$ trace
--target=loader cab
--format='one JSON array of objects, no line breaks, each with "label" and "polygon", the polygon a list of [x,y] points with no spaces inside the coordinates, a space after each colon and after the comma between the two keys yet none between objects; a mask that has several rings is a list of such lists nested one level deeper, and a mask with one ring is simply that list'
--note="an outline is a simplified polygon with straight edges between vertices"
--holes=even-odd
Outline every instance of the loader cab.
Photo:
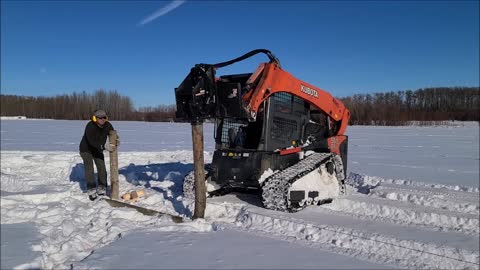
[{"label": "loader cab", "polygon": [[[298,145],[303,139],[304,128],[309,121],[309,104],[301,99],[288,93],[281,92],[274,94],[266,100],[260,109],[255,122],[249,122],[243,114],[239,115],[245,117],[222,117],[216,118],[215,125],[215,140],[217,149],[236,149],[262,151],[272,151]],[[233,106],[227,109],[231,111],[237,111]]]},{"label": "loader cab", "polygon": [[257,151],[259,147],[262,136],[263,126],[263,120],[258,120],[255,122],[249,122],[245,119],[221,118],[217,118],[215,124],[215,135],[216,149],[248,151]]},{"label": "loader cab", "polygon": [[[249,122],[246,116],[240,113],[235,118],[233,112],[238,112],[237,108],[227,107],[221,109],[231,117],[217,117],[215,121],[215,129],[214,133],[216,145],[212,163],[212,181],[218,185],[239,188],[256,189],[260,188],[258,180],[266,169],[278,170],[284,169],[298,162],[300,157],[296,154],[288,155],[280,155],[277,150],[299,145],[302,141],[306,124],[309,122],[310,110],[309,104],[303,100],[288,93],[275,93],[266,100],[260,109],[255,122]],[[239,102],[237,106],[239,110],[244,111]]]},{"label": "loader cab", "polygon": [[260,147],[266,151],[273,151],[290,147],[297,147],[301,142],[304,129],[309,120],[309,104],[305,101],[289,93],[283,92],[277,92],[268,98],[266,104],[266,113],[265,118],[269,120],[265,122],[264,127],[263,146]]}]

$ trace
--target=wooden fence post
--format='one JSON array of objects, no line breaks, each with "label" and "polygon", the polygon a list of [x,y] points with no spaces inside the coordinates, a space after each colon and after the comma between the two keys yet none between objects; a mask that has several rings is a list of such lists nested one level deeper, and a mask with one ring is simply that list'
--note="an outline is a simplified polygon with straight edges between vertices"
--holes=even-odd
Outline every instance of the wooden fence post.
[{"label": "wooden fence post", "polygon": [[116,146],[114,151],[110,152],[109,151],[110,159],[110,171],[111,191],[110,198],[118,200],[119,198],[119,192],[118,171],[118,160],[117,139],[117,134],[115,130],[111,130],[109,133],[109,142],[110,144],[114,144]]},{"label": "wooden fence post", "polygon": [[195,192],[195,205],[193,219],[204,218],[204,216],[206,205],[206,193],[204,165],[204,152],[203,154],[204,147],[203,122],[199,121],[191,122],[192,126],[192,131],[193,153],[194,162]]}]

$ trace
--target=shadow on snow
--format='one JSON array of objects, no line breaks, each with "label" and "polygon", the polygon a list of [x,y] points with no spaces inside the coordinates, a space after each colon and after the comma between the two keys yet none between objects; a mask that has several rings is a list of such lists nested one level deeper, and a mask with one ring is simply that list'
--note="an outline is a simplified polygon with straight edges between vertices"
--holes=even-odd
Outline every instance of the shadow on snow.
[{"label": "shadow on snow", "polygon": [[[119,175],[123,175],[127,182],[137,186],[141,186],[161,193],[165,199],[171,202],[177,213],[191,216],[191,211],[185,207],[182,201],[177,200],[177,196],[183,196],[183,186],[184,176],[193,169],[193,164],[185,164],[178,162],[174,162],[172,163],[153,164],[143,165],[136,165],[132,163],[125,167],[119,169]],[[83,163],[77,163],[72,169],[70,176],[70,182],[78,182],[80,188],[84,193],[86,190],[86,181],[84,175],[84,168]],[[97,174],[95,174],[95,179],[97,179]]]}]

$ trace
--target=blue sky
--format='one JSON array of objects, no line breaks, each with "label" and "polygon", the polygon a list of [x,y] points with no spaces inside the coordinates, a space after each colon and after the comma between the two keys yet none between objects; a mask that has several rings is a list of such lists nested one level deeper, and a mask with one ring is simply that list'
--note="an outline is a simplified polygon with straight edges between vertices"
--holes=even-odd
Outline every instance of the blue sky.
[{"label": "blue sky", "polygon": [[[92,92],[97,89],[116,90],[123,95],[131,97],[137,107],[174,103],[174,91],[195,63],[216,63],[232,59],[256,48],[270,49],[281,61],[283,68],[298,78],[324,89],[339,97],[360,93],[403,90],[439,86],[479,86],[479,1],[243,1],[197,1],[1,1],[1,93],[34,96],[65,94],[83,91]],[[226,74],[253,72],[260,63],[268,60],[265,55],[258,55],[243,62],[219,70],[219,75]]]}]

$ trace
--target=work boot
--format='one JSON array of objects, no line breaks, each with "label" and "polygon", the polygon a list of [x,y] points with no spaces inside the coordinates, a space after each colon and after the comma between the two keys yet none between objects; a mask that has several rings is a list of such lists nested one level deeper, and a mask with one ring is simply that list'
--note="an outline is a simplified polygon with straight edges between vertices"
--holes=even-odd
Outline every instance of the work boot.
[{"label": "work boot", "polygon": [[87,189],[87,193],[88,195],[90,200],[93,201],[97,198],[97,193],[95,189],[89,189],[88,191]]},{"label": "work boot", "polygon": [[104,186],[98,186],[97,191],[97,195],[100,196],[106,196],[107,192],[107,188]]}]

